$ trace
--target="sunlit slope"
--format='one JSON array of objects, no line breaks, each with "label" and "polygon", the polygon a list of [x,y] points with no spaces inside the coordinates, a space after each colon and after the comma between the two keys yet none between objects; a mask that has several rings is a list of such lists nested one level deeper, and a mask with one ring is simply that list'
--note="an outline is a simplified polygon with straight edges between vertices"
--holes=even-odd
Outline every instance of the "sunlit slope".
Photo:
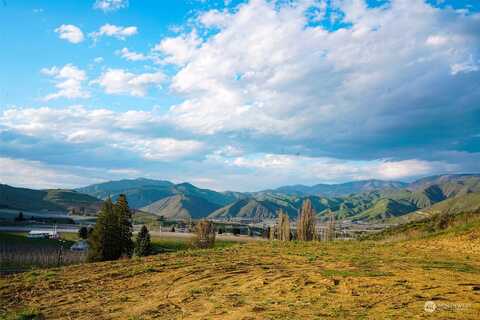
[{"label": "sunlit slope", "polygon": [[[480,232],[474,228],[455,228],[431,236],[391,242],[358,241],[327,243],[303,243],[259,242],[223,249],[201,250],[159,255],[147,258],[74,266],[12,276],[0,280],[0,299],[4,312],[11,314],[14,310],[32,308],[49,319],[310,319],[477,319],[480,312]],[[434,301],[444,306],[461,305],[463,309],[439,309],[433,314],[425,313],[424,306],[426,301]]]}]

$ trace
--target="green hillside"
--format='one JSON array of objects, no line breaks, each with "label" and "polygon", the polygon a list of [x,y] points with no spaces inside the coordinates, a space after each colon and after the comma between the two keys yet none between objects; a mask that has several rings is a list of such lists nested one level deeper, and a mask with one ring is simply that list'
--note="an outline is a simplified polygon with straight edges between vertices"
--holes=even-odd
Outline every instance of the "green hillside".
[{"label": "green hillside", "polygon": [[[133,208],[148,208],[156,213],[160,211],[162,215],[174,218],[194,215],[195,217],[232,218],[266,219],[276,217],[276,211],[281,208],[293,219],[297,217],[299,208],[305,199],[310,199],[319,219],[327,219],[327,213],[333,212],[337,219],[345,219],[369,221],[385,220],[404,215],[433,205],[446,199],[460,196],[473,192],[480,191],[480,175],[440,175],[421,179],[410,184],[392,181],[369,180],[352,182],[334,185],[317,185],[310,187],[298,185],[282,187],[275,190],[250,193],[231,192],[220,192],[199,188],[189,183],[174,184],[167,181],[143,179],[113,181],[78,189],[83,192],[103,198],[110,196],[115,200],[119,194],[124,193]],[[190,206],[192,203],[198,203],[199,208],[195,210],[184,206]],[[194,202],[180,200],[176,195],[182,195]],[[323,192],[331,196],[321,196]]]},{"label": "green hillside", "polygon": [[73,211],[80,213],[93,214],[97,212],[101,205],[101,201],[94,197],[71,190],[60,189],[40,190],[36,190],[24,188],[18,188],[6,185],[0,185],[0,208],[37,211]]},{"label": "green hillside", "polygon": [[210,214],[208,217],[214,219],[219,219],[240,218],[257,220],[268,219],[273,219],[277,217],[277,210],[282,209],[292,218],[296,217],[297,211],[294,207],[279,205],[276,201],[266,200],[258,200],[251,198],[247,199],[242,199],[217,210]]},{"label": "green hillside", "polygon": [[141,209],[143,211],[154,214],[158,216],[162,216],[167,219],[176,220],[198,219],[203,218],[220,207],[219,205],[211,203],[204,199],[199,197],[180,194],[161,199]]},{"label": "green hillside", "polygon": [[397,223],[398,225],[373,236],[373,238],[378,239],[403,236],[414,236],[427,235],[435,232],[439,232],[454,227],[465,228],[469,227],[473,224],[480,226],[480,192],[476,193],[471,193],[442,201],[428,208],[388,220],[391,223]]},{"label": "green hillside", "polygon": [[174,184],[168,181],[140,178],[138,179],[112,181],[76,189],[78,191],[84,193],[103,199],[111,196],[114,201],[121,194],[125,194],[131,207],[136,208],[142,208],[162,199],[180,194],[202,198],[211,203],[223,206],[236,200],[239,198],[239,194],[231,192],[225,193],[218,192],[206,189],[202,189],[188,183]]}]

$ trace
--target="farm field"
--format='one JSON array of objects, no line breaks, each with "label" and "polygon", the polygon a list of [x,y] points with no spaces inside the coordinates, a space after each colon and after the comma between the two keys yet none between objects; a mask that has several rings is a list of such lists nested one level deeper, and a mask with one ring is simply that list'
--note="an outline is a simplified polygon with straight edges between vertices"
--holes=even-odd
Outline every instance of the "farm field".
[{"label": "farm field", "polygon": [[[323,319],[401,319],[406,318],[477,319],[480,312],[480,232],[477,226],[457,229],[431,236],[399,241],[359,241],[320,243],[253,242],[206,250],[189,250],[163,254],[139,259],[80,265],[36,271],[7,277],[0,280],[0,298],[5,319],[19,312],[43,314],[48,319]],[[437,307],[433,314],[423,310],[426,301],[434,301]]]}]

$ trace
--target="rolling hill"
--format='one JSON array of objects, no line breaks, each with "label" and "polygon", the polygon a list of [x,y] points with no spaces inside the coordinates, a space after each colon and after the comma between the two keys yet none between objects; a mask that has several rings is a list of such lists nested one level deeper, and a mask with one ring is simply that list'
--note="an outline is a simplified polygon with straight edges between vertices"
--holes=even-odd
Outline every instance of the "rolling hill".
[{"label": "rolling hill", "polygon": [[143,211],[154,214],[158,216],[162,216],[167,219],[178,220],[183,220],[204,218],[205,217],[212,212],[220,208],[220,205],[212,203],[200,197],[182,194],[178,194],[176,195],[170,196],[157,201],[141,209]]},{"label": "rolling hill", "polygon": [[440,232],[449,229],[456,228],[460,230],[469,229],[477,229],[480,224],[480,192],[475,193],[471,193],[442,201],[428,208],[401,216],[390,219],[389,223],[396,223],[397,225],[372,236],[367,238],[376,239],[395,239],[401,237],[418,237]]},{"label": "rolling hill", "polygon": [[58,189],[40,190],[36,190],[24,188],[18,188],[6,185],[0,185],[0,208],[20,210],[43,211],[74,211],[78,213],[95,214],[100,208],[102,202],[98,199],[89,195],[83,194],[73,190]]}]

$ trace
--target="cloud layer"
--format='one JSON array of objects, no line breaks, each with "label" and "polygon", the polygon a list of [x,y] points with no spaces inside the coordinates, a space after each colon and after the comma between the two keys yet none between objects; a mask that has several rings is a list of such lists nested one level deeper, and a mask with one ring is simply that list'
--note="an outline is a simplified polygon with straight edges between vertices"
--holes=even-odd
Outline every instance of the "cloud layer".
[{"label": "cloud layer", "polygon": [[[31,166],[64,174],[68,168],[87,166],[93,169],[87,176],[95,180],[102,169],[144,176],[190,181],[219,189],[249,190],[274,187],[280,184],[334,182],[372,178],[402,180],[438,173],[480,171],[480,14],[464,8],[460,10],[445,6],[439,7],[421,0],[401,0],[383,1],[373,6],[361,0],[321,1],[314,0],[280,1],[250,0],[235,6],[197,12],[171,36],[160,38],[142,51],[131,43],[114,48],[105,40],[106,47],[123,66],[111,66],[104,50],[97,70],[70,64],[41,69],[44,75],[50,76],[57,90],[43,97],[47,107],[9,107],[0,112],[0,142],[11,167]],[[97,93],[118,97],[120,106],[85,106],[48,106],[49,101],[60,99],[95,98]],[[119,26],[108,23],[89,35],[95,42],[107,36],[123,41],[139,32],[136,26]],[[61,38],[76,44],[84,40],[83,32],[77,26],[64,24],[54,30]],[[95,7],[104,11],[112,11],[128,6],[126,1],[96,1]],[[158,95],[160,85],[167,94]]]}]

